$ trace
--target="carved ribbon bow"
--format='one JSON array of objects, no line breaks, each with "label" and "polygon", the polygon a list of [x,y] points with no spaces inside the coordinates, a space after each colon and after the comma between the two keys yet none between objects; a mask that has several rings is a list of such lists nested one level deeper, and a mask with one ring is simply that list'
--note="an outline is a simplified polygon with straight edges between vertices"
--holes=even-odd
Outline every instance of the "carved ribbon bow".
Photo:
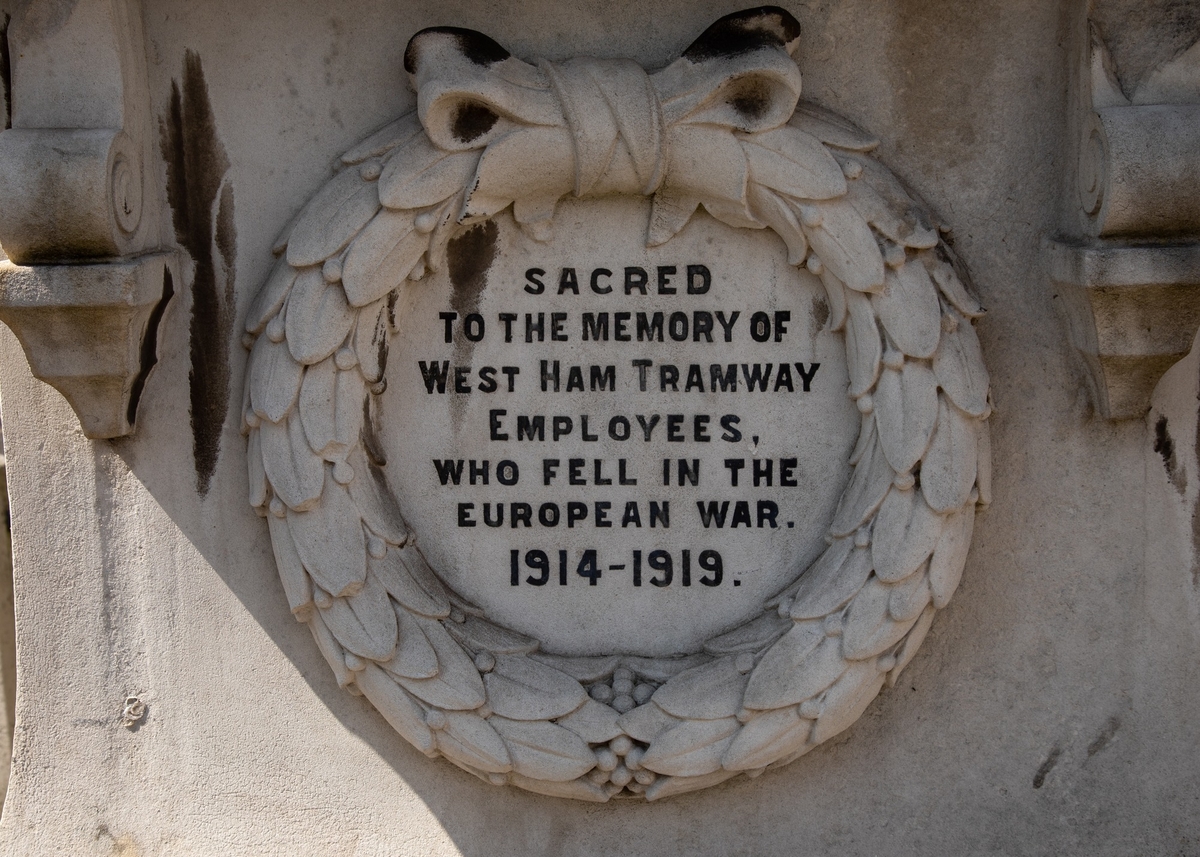
[{"label": "carved ribbon bow", "polygon": [[[661,244],[682,228],[699,204],[730,225],[760,228],[766,224],[752,213],[747,197],[749,161],[735,132],[757,135],[780,127],[793,115],[801,89],[800,73],[792,57],[800,31],[798,22],[782,9],[768,7],[729,15],[715,23],[672,64],[651,75],[633,61],[584,58],[531,65],[513,57],[492,39],[471,30],[436,28],[420,32],[410,41],[404,60],[418,93],[418,115],[431,143],[447,153],[485,149],[467,189],[458,219],[492,215],[513,203],[515,219],[535,235],[546,235],[557,201],[568,192],[580,196],[620,192],[655,196],[648,243]],[[844,194],[845,186],[835,164],[826,155],[827,180],[808,190],[814,199]]]}]

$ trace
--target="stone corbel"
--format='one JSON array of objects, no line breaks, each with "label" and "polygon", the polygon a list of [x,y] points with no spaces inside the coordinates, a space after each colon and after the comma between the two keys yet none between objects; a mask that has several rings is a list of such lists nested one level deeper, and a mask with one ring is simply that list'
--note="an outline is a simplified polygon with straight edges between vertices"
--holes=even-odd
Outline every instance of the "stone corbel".
[{"label": "stone corbel", "polygon": [[76,411],[87,437],[110,438],[131,433],[142,384],[157,355],[157,320],[179,277],[175,253],[161,249],[158,183],[152,170],[151,126],[140,5],[134,0],[31,0],[16,14],[7,31],[12,63],[12,127],[0,134],[0,245],[9,259],[0,262],[0,320],[12,328],[24,349],[35,376],[57,388]]},{"label": "stone corbel", "polygon": [[[1177,79],[1190,73],[1192,49],[1163,69],[1128,98],[1120,88],[1101,38],[1093,27],[1086,78],[1090,89],[1078,164],[1075,234],[1048,241],[1048,269],[1068,316],[1069,336],[1087,367],[1097,412],[1108,419],[1141,418],[1147,411],[1153,389],[1165,371],[1188,352],[1200,321],[1200,103],[1160,103],[1168,99],[1193,102]],[[1156,82],[1171,81],[1170,87],[1158,86]],[[1196,90],[1200,93],[1200,75],[1196,75]]]}]

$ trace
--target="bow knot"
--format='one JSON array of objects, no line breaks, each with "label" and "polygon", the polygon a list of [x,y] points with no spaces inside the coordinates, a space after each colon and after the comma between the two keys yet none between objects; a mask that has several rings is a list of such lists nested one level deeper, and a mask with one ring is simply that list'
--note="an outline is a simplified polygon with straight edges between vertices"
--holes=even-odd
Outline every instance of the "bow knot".
[{"label": "bow knot", "polygon": [[[524,63],[482,33],[454,28],[436,28],[415,34],[404,57],[418,95],[418,114],[431,142],[446,152],[484,149],[458,219],[492,215],[514,202],[514,216],[522,225],[548,224],[558,199],[569,192],[577,196],[623,193],[701,200],[709,207],[745,206],[744,156],[714,170],[738,144],[732,132],[761,133],[783,125],[793,113],[800,93],[800,73],[791,55],[797,44],[800,25],[782,9],[767,7],[727,16],[712,25],[679,59],[652,75],[632,61],[583,58],[559,62]],[[702,161],[708,169],[694,169]]]}]

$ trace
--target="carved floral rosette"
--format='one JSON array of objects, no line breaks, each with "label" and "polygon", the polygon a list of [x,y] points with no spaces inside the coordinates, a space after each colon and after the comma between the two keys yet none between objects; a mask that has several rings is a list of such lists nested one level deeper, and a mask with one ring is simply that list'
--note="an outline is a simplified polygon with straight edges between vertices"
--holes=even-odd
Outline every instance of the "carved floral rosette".
[{"label": "carved floral rosette", "polygon": [[[729,16],[713,25],[674,63],[650,76],[631,61],[580,59],[532,66],[476,32],[445,28],[423,31],[411,40],[404,60],[418,93],[418,108],[343,154],[339,173],[310,201],[275,249],[282,256],[247,313],[249,364],[243,413],[248,442],[249,500],[267,520],[284,590],[295,618],[307,624],[342,687],[366,697],[404,738],[429,756],[441,755],[492,784],[510,783],[539,793],[595,801],[639,794],[652,801],[788,763],[847,728],[910,661],[962,575],[977,506],[989,500],[988,379],[972,322],[983,313],[924,208],[870,152],[877,142],[834,114],[799,102],[798,23],[782,9],[767,8]],[[563,197],[616,193],[651,196],[648,245],[661,245],[681,230],[699,207],[730,227],[773,230],[786,244],[790,262],[819,277],[828,299],[830,328],[844,334],[850,395],[862,416],[851,472],[819,558],[755,617],[683,658],[561,657],[539,652],[538,641],[497,625],[439,580],[408,530],[385,480],[386,457],[375,431],[398,287],[444,265],[447,241],[459,230],[511,207],[516,222],[539,241],[551,237],[556,203]]]}]

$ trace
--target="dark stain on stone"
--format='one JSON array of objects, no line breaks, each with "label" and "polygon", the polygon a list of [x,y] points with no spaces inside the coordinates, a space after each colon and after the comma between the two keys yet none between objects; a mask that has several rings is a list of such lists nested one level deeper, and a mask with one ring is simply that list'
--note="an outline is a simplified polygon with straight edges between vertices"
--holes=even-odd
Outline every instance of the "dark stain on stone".
[{"label": "dark stain on stone", "polygon": [[[1200,589],[1200,501],[1198,501],[1192,512],[1192,527],[1193,557],[1198,558],[1193,561],[1192,572],[1192,582],[1194,588]],[[1193,450],[1194,460],[1200,461],[1200,414],[1198,412],[1195,445]],[[1200,392],[1196,397],[1200,401]]]},{"label": "dark stain on stone", "polygon": [[10,14],[4,14],[3,19],[0,23],[0,87],[2,87],[5,108],[4,129],[10,128],[12,121],[11,53],[8,38],[8,34],[11,18]]},{"label": "dark stain on stone", "polygon": [[1109,719],[1104,728],[1089,745],[1086,752],[1089,759],[1107,747],[1112,740],[1121,725],[1120,719],[1114,716]]},{"label": "dark stain on stone", "polygon": [[387,303],[387,322],[390,329],[394,331],[396,327],[396,318],[395,309],[399,296],[398,290],[394,290],[388,294]]},{"label": "dark stain on stone", "polygon": [[1155,426],[1155,437],[1153,448],[1162,458],[1165,471],[1173,486],[1181,493],[1186,492],[1186,474],[1179,466],[1173,439],[1169,433],[1168,420],[1166,416],[1159,416]]},{"label": "dark stain on stone", "polygon": [[812,311],[817,330],[822,329],[829,319],[831,311],[826,299],[819,296],[815,296],[812,301]]},{"label": "dark stain on stone", "polygon": [[225,275],[224,294],[227,305],[232,305],[234,298],[233,288],[234,286],[237,249],[237,240],[234,216],[234,200],[232,186],[226,181],[222,187],[217,212],[215,242],[222,261]]},{"label": "dark stain on stone", "polygon": [[364,398],[363,408],[364,414],[363,427],[360,432],[360,438],[362,442],[364,451],[370,463],[378,467],[384,467],[387,463],[387,457],[379,437],[379,412],[376,403],[376,396],[370,395]]},{"label": "dark stain on stone", "polygon": [[452,288],[451,306],[461,317],[477,311],[480,295],[487,284],[487,274],[496,257],[499,230],[495,221],[490,220],[469,228],[449,241],[447,247],[447,265]]},{"label": "dark stain on stone", "polygon": [[[481,294],[487,286],[489,270],[496,258],[499,230],[495,221],[489,220],[464,230],[449,241],[447,247],[447,267],[451,285],[450,306],[458,315],[454,345],[454,361],[456,365],[471,365],[475,343],[467,339],[463,332],[465,316],[478,311]],[[455,394],[449,401],[452,420],[457,429],[465,415],[466,397]]]},{"label": "dark stain on stone", "polygon": [[763,6],[730,14],[713,23],[682,55],[694,63],[714,58],[731,57],[765,47],[783,47],[798,37],[801,31],[799,22],[788,11],[776,6]]},{"label": "dark stain on stone", "polygon": [[138,406],[146,381],[158,358],[157,353],[158,334],[162,318],[168,304],[174,295],[174,282],[169,268],[164,267],[162,297],[149,316],[145,333],[141,344],[140,359],[140,370],[132,385],[127,412],[127,422],[134,424]]},{"label": "dark stain on stone", "polygon": [[[177,242],[191,255],[195,268],[190,326],[190,403],[194,461],[199,494],[206,495],[220,454],[221,434],[228,411],[230,380],[229,343],[233,322],[233,278],[235,262],[236,238],[233,222],[233,191],[224,181],[230,163],[218,136],[200,56],[191,51],[185,53],[182,83],[173,80],[168,114],[160,120],[160,147],[167,166],[167,191]],[[214,256],[220,255],[220,271]],[[218,287],[218,273],[224,284]]]},{"label": "dark stain on stone", "polygon": [[761,81],[750,79],[744,79],[738,83],[728,99],[730,106],[743,117],[747,120],[754,121],[761,119],[770,109],[771,102],[769,85]]},{"label": "dark stain on stone", "polygon": [[1043,785],[1046,778],[1056,765],[1061,755],[1061,748],[1055,746],[1050,751],[1048,755],[1036,772],[1032,784],[1034,789],[1040,789]]},{"label": "dark stain on stone", "polygon": [[498,120],[498,115],[483,105],[469,102],[459,106],[455,112],[451,130],[456,139],[463,143],[470,143],[482,136],[492,129]]},{"label": "dark stain on stone", "polygon": [[503,47],[486,35],[470,29],[444,26],[424,29],[415,34],[409,41],[404,54],[404,69],[411,74],[416,72],[421,62],[420,45],[427,34],[447,35],[456,39],[459,52],[475,65],[486,67],[509,58],[511,54]]}]

